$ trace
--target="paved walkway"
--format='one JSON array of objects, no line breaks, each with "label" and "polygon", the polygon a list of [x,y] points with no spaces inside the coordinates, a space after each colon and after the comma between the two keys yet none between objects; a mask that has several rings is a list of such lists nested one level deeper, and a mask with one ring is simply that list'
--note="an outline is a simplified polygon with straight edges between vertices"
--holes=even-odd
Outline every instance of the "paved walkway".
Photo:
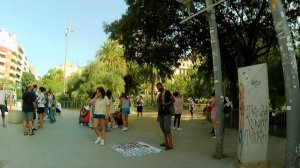
[{"label": "paved walkway", "polygon": [[[127,132],[122,132],[120,128],[107,133],[107,140],[105,146],[102,146],[94,144],[95,138],[94,132],[90,128],[79,126],[78,121],[79,111],[69,110],[63,112],[62,116],[57,116],[57,122],[54,124],[46,123],[44,130],[38,130],[35,136],[24,136],[21,124],[14,124],[8,123],[5,129],[0,126],[0,161],[0,165],[9,162],[4,168],[89,168],[96,167],[119,168],[123,167],[138,168],[180,168],[184,167],[193,168],[232,168],[236,157],[237,143],[237,131],[227,129],[225,134],[224,151],[227,157],[220,160],[215,160],[212,156],[215,150],[215,140],[210,138],[208,134],[210,130],[210,125],[199,113],[191,120],[187,112],[183,116],[182,127],[183,131],[173,131],[173,137],[175,146],[174,150],[167,151],[163,150],[157,154],[127,158],[114,151],[110,145],[112,143],[123,143],[135,141],[142,141],[156,147],[162,142],[163,137],[160,131],[158,124],[155,120],[155,113],[145,113],[144,120],[137,120],[135,115],[131,115],[129,129]],[[269,143],[268,160],[271,164],[271,167],[279,167],[283,162],[285,143],[284,139],[273,137],[269,137]]]}]

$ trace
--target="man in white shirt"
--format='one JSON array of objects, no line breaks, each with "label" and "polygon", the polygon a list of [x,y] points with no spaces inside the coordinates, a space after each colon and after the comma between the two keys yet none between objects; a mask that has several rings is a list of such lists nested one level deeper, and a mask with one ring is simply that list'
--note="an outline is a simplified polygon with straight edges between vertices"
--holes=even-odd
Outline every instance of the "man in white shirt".
[{"label": "man in white shirt", "polygon": [[6,108],[5,99],[7,95],[8,97],[8,93],[2,88],[4,88],[2,83],[1,85],[0,83],[0,108],[2,116],[3,123],[3,127],[6,128],[5,119],[5,114]]}]

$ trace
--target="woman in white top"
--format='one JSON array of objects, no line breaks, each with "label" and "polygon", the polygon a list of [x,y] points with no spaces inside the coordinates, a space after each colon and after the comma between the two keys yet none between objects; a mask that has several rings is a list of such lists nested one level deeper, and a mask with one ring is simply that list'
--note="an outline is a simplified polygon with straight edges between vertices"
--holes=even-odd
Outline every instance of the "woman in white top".
[{"label": "woman in white top", "polygon": [[[110,107],[110,103],[109,99],[105,95],[105,91],[103,87],[99,87],[96,91],[96,95],[94,99],[91,101],[92,107],[93,105],[95,109],[94,114],[93,128],[97,137],[96,141],[95,142],[96,144],[100,143],[100,145],[104,145],[104,141],[106,137],[106,130],[105,128],[106,120],[109,116]],[[101,126],[101,138],[100,136],[100,132],[98,128],[99,122]]]},{"label": "woman in white top", "polygon": [[37,109],[39,123],[39,127],[37,128],[42,129],[44,128],[44,126],[43,115],[45,111],[45,107],[46,101],[45,95],[46,89],[44,87],[40,87],[39,90],[40,90],[40,94],[39,94],[37,99],[38,105],[38,111]]},{"label": "woman in white top", "polygon": [[[174,125],[173,129],[182,130],[182,128],[180,126],[181,115],[183,111],[183,101],[178,92],[174,92],[173,95],[175,100],[174,105],[175,110]],[[177,123],[177,128],[176,126]]]}]

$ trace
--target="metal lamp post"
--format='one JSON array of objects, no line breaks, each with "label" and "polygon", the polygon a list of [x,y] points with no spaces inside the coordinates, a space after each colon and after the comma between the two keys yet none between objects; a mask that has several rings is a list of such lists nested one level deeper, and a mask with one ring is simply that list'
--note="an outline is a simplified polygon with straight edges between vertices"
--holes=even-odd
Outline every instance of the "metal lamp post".
[{"label": "metal lamp post", "polygon": [[[215,90],[215,94],[217,106],[217,114],[216,119],[217,121],[216,139],[216,152],[214,156],[214,157],[218,158],[222,158],[224,157],[223,150],[223,132],[224,122],[223,103],[222,101],[224,97],[223,96],[223,89],[222,74],[221,63],[220,52],[218,36],[217,26],[215,14],[215,11],[213,7],[225,1],[226,0],[221,0],[213,4],[213,0],[206,0],[206,5],[207,7],[200,11],[186,18],[179,23],[183,23],[200,14],[206,11],[208,11],[208,18],[210,30],[211,44],[212,50],[213,64],[214,78]],[[185,3],[182,4],[188,4],[184,0]],[[181,2],[181,0],[176,1]]]},{"label": "metal lamp post", "polygon": [[71,32],[73,32],[71,25],[71,21],[70,19],[69,24],[66,30],[65,35],[67,39],[65,52],[65,56],[64,71],[64,87],[63,85],[64,89],[64,96],[66,92],[66,73],[67,63],[68,49],[70,40],[70,36]]}]

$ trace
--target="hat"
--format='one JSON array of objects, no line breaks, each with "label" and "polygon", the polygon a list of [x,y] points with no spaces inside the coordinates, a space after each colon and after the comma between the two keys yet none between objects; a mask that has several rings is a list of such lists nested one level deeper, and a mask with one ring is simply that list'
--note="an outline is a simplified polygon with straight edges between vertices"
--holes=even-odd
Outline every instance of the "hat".
[{"label": "hat", "polygon": [[88,106],[84,106],[85,111],[86,110],[90,110],[90,107]]}]

